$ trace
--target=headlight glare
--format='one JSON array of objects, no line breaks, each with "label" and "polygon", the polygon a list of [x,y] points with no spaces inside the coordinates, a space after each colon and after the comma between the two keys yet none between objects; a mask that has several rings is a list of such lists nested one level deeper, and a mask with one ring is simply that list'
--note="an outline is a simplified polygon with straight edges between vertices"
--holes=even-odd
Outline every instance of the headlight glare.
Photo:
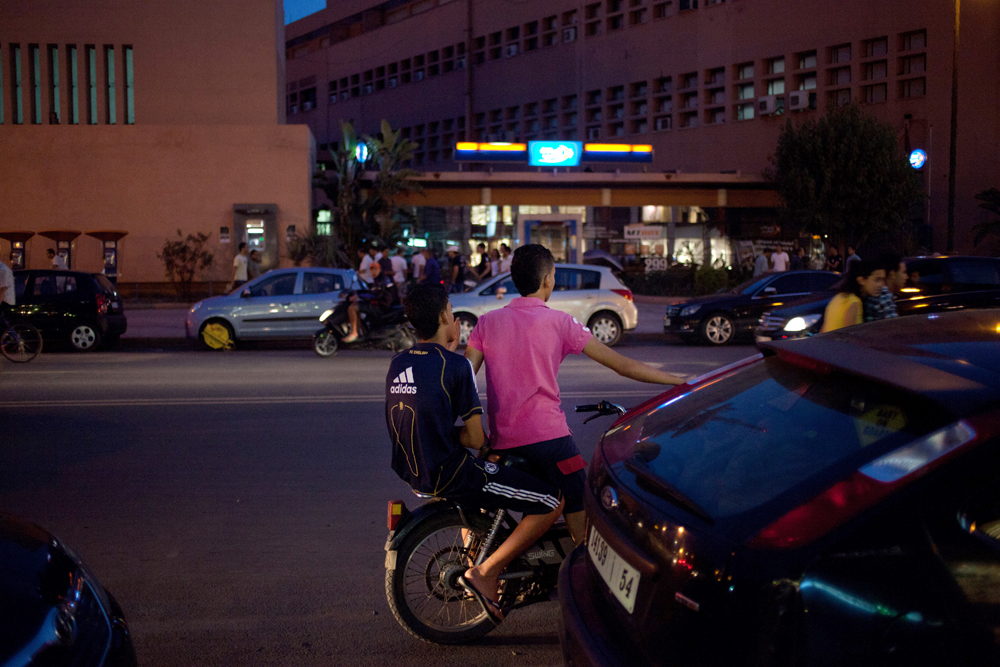
[{"label": "headlight glare", "polygon": [[321,322],[325,322],[333,313],[334,311],[333,309],[329,309],[325,311],[324,311],[320,317],[319,319]]},{"label": "headlight glare", "polygon": [[822,316],[818,314],[804,316],[793,318],[787,322],[783,329],[787,332],[798,332],[806,330],[810,328],[818,322]]}]

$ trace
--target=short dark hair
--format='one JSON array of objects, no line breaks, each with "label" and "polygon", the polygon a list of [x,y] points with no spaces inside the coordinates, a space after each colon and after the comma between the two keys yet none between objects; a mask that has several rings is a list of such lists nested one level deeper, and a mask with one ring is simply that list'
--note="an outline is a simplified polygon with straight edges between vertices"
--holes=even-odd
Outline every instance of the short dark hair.
[{"label": "short dark hair", "polygon": [[530,244],[520,247],[514,252],[511,267],[511,277],[520,295],[525,296],[535,293],[540,289],[544,278],[551,270],[555,263],[554,258],[550,250],[539,244]]},{"label": "short dark hair", "polygon": [[55,250],[51,248],[48,248],[46,251],[47,254],[55,255]]},{"label": "short dark hair", "polygon": [[241,242],[238,247],[238,251],[242,251],[246,246],[247,248],[247,243],[243,242]]},{"label": "short dark hair", "polygon": [[849,293],[861,297],[861,287],[856,278],[867,278],[876,271],[883,268],[881,265],[869,260],[858,259],[849,263],[845,276],[836,287],[837,291],[841,293]]},{"label": "short dark hair", "polygon": [[886,252],[879,256],[876,264],[877,268],[882,268],[886,271],[887,277],[890,272],[898,272],[900,263],[902,262],[902,257],[898,253]]},{"label": "short dark hair", "polygon": [[415,329],[421,340],[426,340],[434,337],[440,325],[440,314],[446,310],[448,303],[448,293],[441,285],[418,285],[409,292],[404,300],[404,312],[410,323]]}]

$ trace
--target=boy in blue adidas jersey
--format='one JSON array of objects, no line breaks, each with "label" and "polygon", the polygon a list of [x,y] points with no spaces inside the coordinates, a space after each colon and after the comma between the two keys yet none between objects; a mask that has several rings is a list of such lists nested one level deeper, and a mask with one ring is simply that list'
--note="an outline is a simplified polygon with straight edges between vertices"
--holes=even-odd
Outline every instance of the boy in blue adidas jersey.
[{"label": "boy in blue adidas jersey", "polygon": [[[488,509],[506,509],[523,513],[524,517],[512,533],[482,564],[466,570],[459,583],[481,603],[495,623],[503,619],[502,610],[496,605],[498,576],[509,563],[545,533],[558,518],[564,506],[561,494],[555,487],[518,470],[475,459],[466,448],[481,449],[486,443],[481,417],[482,412],[471,363],[456,352],[458,332],[446,291],[440,285],[419,285],[408,294],[404,304],[407,317],[421,339],[419,344],[393,357],[386,380],[386,422],[392,446],[392,466],[395,472],[416,491]],[[454,427],[459,418],[464,424],[459,430]]]}]

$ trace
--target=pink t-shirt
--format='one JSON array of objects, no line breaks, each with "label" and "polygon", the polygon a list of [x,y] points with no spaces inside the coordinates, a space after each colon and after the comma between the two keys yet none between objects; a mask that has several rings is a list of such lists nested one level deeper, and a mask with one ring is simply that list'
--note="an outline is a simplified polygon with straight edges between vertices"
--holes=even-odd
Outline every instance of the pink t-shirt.
[{"label": "pink t-shirt", "polygon": [[560,364],[567,355],[581,353],[592,336],[589,330],[572,316],[549,308],[540,298],[520,296],[503,308],[480,316],[467,345],[483,353],[486,367],[487,399],[487,413],[494,447],[500,449],[516,447],[567,436],[571,433],[562,410],[557,377]]}]

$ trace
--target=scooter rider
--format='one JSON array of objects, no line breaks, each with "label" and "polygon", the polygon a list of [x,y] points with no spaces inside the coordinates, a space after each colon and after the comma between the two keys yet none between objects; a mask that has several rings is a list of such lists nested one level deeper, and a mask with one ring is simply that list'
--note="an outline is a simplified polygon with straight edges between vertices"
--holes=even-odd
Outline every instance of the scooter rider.
[{"label": "scooter rider", "polygon": [[[391,277],[382,272],[381,267],[378,262],[370,264],[369,270],[373,278],[370,284],[370,290],[373,296],[368,303],[378,308],[380,315],[386,313],[389,309],[398,304],[398,294],[394,285],[390,284]],[[360,319],[358,305],[359,298],[356,293],[352,292],[349,297],[348,313],[351,329],[350,333],[342,339],[342,343],[351,343],[359,339],[359,323]]]},{"label": "scooter rider", "polygon": [[[419,285],[412,290],[404,302],[406,315],[421,339],[417,345],[393,357],[386,381],[386,420],[392,447],[392,466],[395,472],[416,491],[447,498],[487,509],[506,509],[523,513],[524,517],[507,539],[482,563],[467,570],[459,577],[459,584],[480,603],[493,621],[498,624],[504,617],[498,605],[498,576],[509,563],[538,539],[554,524],[564,507],[561,492],[553,486],[515,469],[476,459],[465,448],[480,449],[487,443],[481,421],[482,409],[471,364],[455,352],[459,335],[446,290],[441,285]],[[461,427],[454,427],[459,417],[465,424]]]}]

